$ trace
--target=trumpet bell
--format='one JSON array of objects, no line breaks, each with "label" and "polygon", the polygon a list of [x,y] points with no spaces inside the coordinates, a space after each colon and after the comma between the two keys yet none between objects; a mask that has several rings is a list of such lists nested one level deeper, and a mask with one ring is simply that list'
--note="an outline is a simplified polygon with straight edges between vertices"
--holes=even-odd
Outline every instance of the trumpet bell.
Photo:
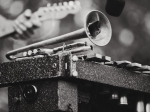
[{"label": "trumpet bell", "polygon": [[102,12],[98,11],[93,11],[91,12],[87,15],[86,20],[84,24],[85,31],[90,40],[95,44],[99,46],[104,46],[108,44],[111,38],[112,32],[111,24],[110,23],[108,19]]}]

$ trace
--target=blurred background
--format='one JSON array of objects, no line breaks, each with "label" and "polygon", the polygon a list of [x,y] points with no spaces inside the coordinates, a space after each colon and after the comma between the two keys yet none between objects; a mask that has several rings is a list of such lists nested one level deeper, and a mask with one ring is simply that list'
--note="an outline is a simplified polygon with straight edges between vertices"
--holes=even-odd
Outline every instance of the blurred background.
[{"label": "blurred background", "polygon": [[[106,14],[106,15],[110,21],[112,28],[112,38],[109,44],[103,47],[99,47],[95,46],[94,48],[94,52],[109,56],[114,60],[126,60],[140,63],[144,65],[150,65],[150,51],[148,50],[150,47],[150,0],[126,0],[126,4],[122,13],[120,17],[115,17],[111,16],[106,13],[105,8],[106,0],[79,0],[81,4],[81,8],[79,12],[75,14],[69,14],[64,18],[59,20],[49,21],[45,21],[40,28],[36,29],[32,38],[27,40],[16,40],[12,38],[5,39],[0,41],[0,62],[9,61],[5,57],[6,52],[10,51],[10,50],[25,46],[33,43],[60,35],[71,32],[80,28],[83,28],[84,19],[89,11],[94,9],[99,10]],[[0,30],[2,30],[4,26],[9,26],[9,22],[14,20],[16,18],[27,9],[31,9],[34,13],[40,7],[46,6],[49,2],[52,6],[52,4],[62,2],[65,0],[0,0]],[[8,103],[7,88],[0,88],[0,112],[8,112]],[[84,41],[88,41],[88,44],[93,44],[87,39],[83,39],[77,40],[71,42]],[[62,43],[58,44],[62,46]],[[70,0],[66,0],[67,2]]]}]

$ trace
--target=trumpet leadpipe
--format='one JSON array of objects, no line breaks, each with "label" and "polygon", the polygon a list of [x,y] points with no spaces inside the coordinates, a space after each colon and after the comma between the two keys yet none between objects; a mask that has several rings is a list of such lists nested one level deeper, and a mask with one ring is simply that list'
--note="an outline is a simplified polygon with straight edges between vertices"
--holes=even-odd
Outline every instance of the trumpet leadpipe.
[{"label": "trumpet leadpipe", "polygon": [[49,45],[55,44],[66,41],[66,40],[79,39],[82,37],[84,37],[85,39],[86,35],[84,28],[83,28],[81,29],[80,29],[76,31],[66,34],[56,37],[52,38],[39,42],[33,44],[20,48],[10,51],[6,54],[6,57],[11,60],[10,54],[11,55],[15,55],[26,50],[27,50],[43,47]]}]

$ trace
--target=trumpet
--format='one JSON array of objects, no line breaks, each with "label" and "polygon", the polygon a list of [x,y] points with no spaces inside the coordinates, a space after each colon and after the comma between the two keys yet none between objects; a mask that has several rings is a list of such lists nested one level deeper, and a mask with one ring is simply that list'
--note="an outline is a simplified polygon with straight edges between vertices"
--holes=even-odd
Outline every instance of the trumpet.
[{"label": "trumpet", "polygon": [[10,51],[6,54],[6,58],[10,60],[13,59],[12,56],[17,54],[26,50],[29,50],[42,47],[49,45],[55,44],[66,41],[74,39],[79,39],[88,37],[90,41],[94,43],[95,45],[100,46],[104,46],[108,44],[111,38],[112,32],[111,25],[108,19],[102,12],[95,10],[96,11],[91,11],[86,17],[86,19],[84,23],[84,28],[80,29],[76,31],[59,36],[52,38],[39,42],[33,44],[17,49]]}]

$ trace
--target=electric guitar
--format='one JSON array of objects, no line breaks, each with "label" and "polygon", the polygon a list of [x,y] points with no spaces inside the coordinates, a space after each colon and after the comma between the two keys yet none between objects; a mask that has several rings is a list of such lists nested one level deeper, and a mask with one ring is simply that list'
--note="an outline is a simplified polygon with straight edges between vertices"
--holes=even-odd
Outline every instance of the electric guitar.
[{"label": "electric guitar", "polygon": [[[43,7],[39,8],[36,12],[33,13],[30,20],[29,21],[32,19],[34,19],[35,16],[38,17],[41,22],[43,21],[50,20],[62,19],[68,15],[69,14],[73,14],[77,13],[80,9],[81,8],[80,3],[79,1],[71,1],[67,2],[63,2],[63,3],[61,2],[57,4],[57,3],[52,4],[54,5],[47,4],[47,7]],[[0,30],[0,38],[4,38],[8,37],[8,36],[13,34],[17,32],[15,30],[13,26],[14,25],[8,25],[10,26],[6,26]]]}]

